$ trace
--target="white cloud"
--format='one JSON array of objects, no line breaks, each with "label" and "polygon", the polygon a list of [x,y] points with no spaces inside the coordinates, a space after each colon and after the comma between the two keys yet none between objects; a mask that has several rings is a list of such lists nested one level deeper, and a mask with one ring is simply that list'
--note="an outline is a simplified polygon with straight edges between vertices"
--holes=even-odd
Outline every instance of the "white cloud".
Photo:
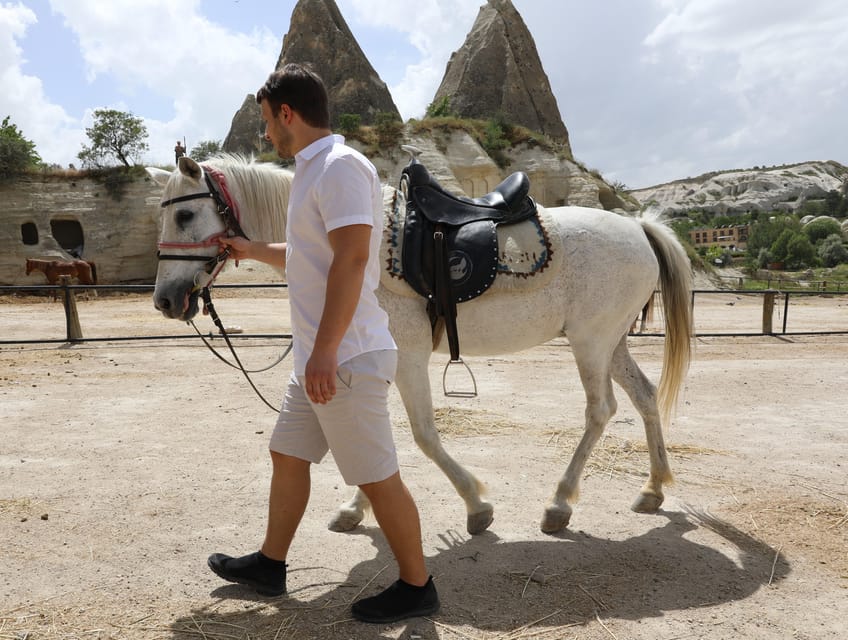
[{"label": "white cloud", "polygon": [[[403,119],[420,118],[432,100],[444,75],[450,55],[461,47],[476,18],[480,3],[445,0],[421,0],[412,4],[400,2],[386,2],[382,0],[348,0],[339,3],[344,13],[344,5],[349,5],[354,11],[346,18],[351,24],[357,21],[368,25],[392,30],[403,35],[420,52],[420,59],[414,64],[408,65],[401,80],[388,87]],[[392,64],[388,59],[384,64]]]},{"label": "white cloud", "polygon": [[[532,33],[578,159],[609,177],[636,187],[719,169],[817,159],[845,160],[848,132],[844,125],[844,105],[848,102],[848,17],[843,0],[805,0],[802,8],[793,0],[655,0],[636,4],[630,0],[607,0],[600,4],[535,0],[512,0]],[[35,13],[21,2],[0,2],[0,119],[8,113],[46,160],[74,162],[93,108],[121,108],[144,118],[150,134],[150,162],[171,163],[174,140],[186,136],[189,147],[204,139],[223,139],[244,97],[258,89],[277,60],[286,22],[296,0],[243,0],[237,5],[212,5],[195,0],[50,0],[54,14],[38,25]],[[403,118],[421,117],[441,81],[450,55],[462,45],[484,0],[422,0],[413,4],[375,0],[337,0],[343,16],[390,90]],[[57,86],[57,77],[36,78],[22,48],[33,45],[28,32],[44,38],[45,26],[61,29],[64,56],[80,55],[79,59],[57,61],[69,70],[60,79],[75,83],[69,88]],[[73,103],[65,98],[69,90],[84,98]],[[278,33],[254,24],[277,24]],[[241,33],[226,25],[242,23]],[[219,15],[217,24],[204,15]]]},{"label": "white cloud", "polygon": [[669,13],[643,41],[659,73],[665,73],[677,66],[682,90],[687,91],[689,98],[712,92],[709,102],[712,112],[699,113],[699,121],[711,132],[697,154],[719,163],[711,168],[733,168],[732,160],[763,164],[843,157],[833,139],[835,133],[845,142],[845,134],[826,130],[835,124],[836,113],[848,98],[848,15],[841,0],[807,0],[802,7],[792,0],[740,3],[735,0],[664,0],[660,3]]},{"label": "white cloud", "polygon": [[52,9],[63,16],[67,27],[76,34],[89,81],[104,77],[116,84],[127,101],[139,106],[145,102],[145,93],[172,106],[162,117],[152,117],[135,108],[133,114],[144,118],[149,133],[150,157],[148,161],[162,163],[173,162],[171,151],[175,140],[187,137],[189,146],[206,139],[222,140],[228,131],[233,116],[247,94],[253,92],[263,83],[274,64],[279,51],[280,37],[266,29],[247,34],[233,32],[204,18],[198,0],[112,0],[108,4],[98,0],[51,0]]},{"label": "white cloud", "polygon": [[3,87],[0,97],[0,121],[8,115],[12,116],[10,122],[18,127],[25,138],[33,141],[39,154],[45,159],[64,157],[63,149],[77,147],[82,131],[60,106],[49,102],[45,95],[40,78],[24,74],[21,69],[25,61],[22,50],[18,44],[24,37],[28,28],[38,22],[35,13],[23,5],[19,4],[0,4],[0,83]]}]

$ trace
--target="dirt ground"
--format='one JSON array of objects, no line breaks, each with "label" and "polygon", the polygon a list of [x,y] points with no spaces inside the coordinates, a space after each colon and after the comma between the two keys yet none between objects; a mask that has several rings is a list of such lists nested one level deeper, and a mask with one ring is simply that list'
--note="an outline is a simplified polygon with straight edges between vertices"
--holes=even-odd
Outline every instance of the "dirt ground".
[{"label": "dirt ground", "polygon": [[[312,501],[289,557],[289,595],[269,600],[218,579],[205,567],[210,552],[245,553],[256,550],[264,531],[269,465],[267,441],[275,415],[257,399],[239,373],[216,360],[197,339],[0,345],[0,403],[3,419],[0,459],[0,638],[266,639],[303,638],[537,639],[839,639],[848,637],[848,420],[844,406],[848,336],[700,337],[675,421],[665,432],[676,480],[657,516],[630,512],[648,466],[641,423],[626,397],[618,389],[619,409],[590,461],[569,530],[556,536],[539,531],[541,515],[581,433],[584,399],[566,338],[518,354],[468,359],[481,393],[473,399],[442,396],[443,357],[433,358],[430,373],[444,442],[449,451],[487,485],[496,516],[487,534],[466,534],[464,506],[444,476],[414,446],[397,392],[391,398],[402,472],[421,511],[425,550],[444,605],[436,617],[370,627],[350,619],[348,603],[395,580],[393,561],[371,516],[352,534],[332,533],[325,528],[335,508],[350,497],[331,459],[314,469]],[[190,328],[165,320],[152,309],[149,294],[103,295],[77,303],[84,337],[190,335]],[[250,333],[287,332],[287,308],[282,292],[219,292],[217,306],[225,323]],[[0,298],[0,330],[4,340],[62,338],[65,327],[61,305],[42,298]],[[725,293],[696,298],[696,330],[759,330],[761,301]],[[843,330],[848,324],[848,298],[809,298],[792,307],[790,320]],[[260,337],[236,343],[248,368],[270,364],[288,341]],[[663,345],[650,332],[630,339],[633,355],[653,381],[658,378]],[[278,400],[291,364],[289,360],[255,378],[263,392]]]}]

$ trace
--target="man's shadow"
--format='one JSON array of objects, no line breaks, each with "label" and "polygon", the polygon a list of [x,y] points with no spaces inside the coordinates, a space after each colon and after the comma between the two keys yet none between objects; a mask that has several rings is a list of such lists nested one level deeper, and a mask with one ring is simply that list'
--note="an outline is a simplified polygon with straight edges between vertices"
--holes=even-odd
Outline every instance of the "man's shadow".
[{"label": "man's shadow", "polygon": [[[610,618],[634,620],[661,615],[665,612],[718,605],[748,597],[762,587],[786,577],[791,569],[784,556],[769,546],[714,516],[688,509],[684,512],[661,511],[665,523],[639,536],[621,540],[598,538],[582,532],[567,531],[546,541],[502,542],[493,532],[467,539],[451,532],[441,536],[445,546],[427,560],[428,568],[435,575],[443,609],[434,618],[440,625],[494,632],[514,631],[524,626],[546,629]],[[298,597],[298,592],[314,592],[323,585],[298,585],[298,571],[290,572],[289,595],[268,600],[239,585],[223,585],[211,593],[217,599],[236,599],[256,603],[246,611],[218,613],[219,600],[175,620],[171,626],[172,638],[188,638],[242,629],[252,637],[261,636],[306,639],[322,639],[336,635],[346,638],[379,638],[389,628],[392,638],[438,638],[436,621],[420,618],[387,626],[362,624],[350,618],[349,602],[363,595],[372,595],[395,579],[395,562],[378,528],[359,527],[352,535],[367,535],[376,549],[376,556],[354,566],[344,580],[313,599]],[[699,529],[713,534],[716,542],[711,546],[688,540],[685,534]]]}]

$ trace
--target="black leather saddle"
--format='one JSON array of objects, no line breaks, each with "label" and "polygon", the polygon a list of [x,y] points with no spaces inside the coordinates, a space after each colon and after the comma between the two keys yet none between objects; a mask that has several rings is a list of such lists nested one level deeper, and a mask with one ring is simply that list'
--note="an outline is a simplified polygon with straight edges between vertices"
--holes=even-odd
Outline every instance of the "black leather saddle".
[{"label": "black leather saddle", "polygon": [[436,343],[443,324],[448,337],[452,361],[459,360],[459,347],[456,326],[456,304],[476,298],[489,288],[497,275],[498,250],[497,226],[522,222],[537,215],[536,204],[528,194],[530,185],[528,176],[523,171],[512,174],[487,195],[477,198],[458,197],[449,193],[432,177],[413,151],[406,148],[413,156],[401,175],[400,188],[406,199],[406,214],[403,231],[402,262],[404,278],[413,289],[428,300],[428,309]]}]

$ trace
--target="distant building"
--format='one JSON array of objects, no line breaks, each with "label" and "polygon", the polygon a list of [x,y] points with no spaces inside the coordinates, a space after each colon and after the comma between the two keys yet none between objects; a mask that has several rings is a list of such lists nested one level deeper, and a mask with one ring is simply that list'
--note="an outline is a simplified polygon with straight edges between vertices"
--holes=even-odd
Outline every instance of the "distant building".
[{"label": "distant building", "polygon": [[749,225],[745,224],[714,228],[701,228],[693,230],[689,232],[691,244],[696,248],[701,247],[712,247],[717,246],[724,249],[743,251],[747,248],[747,244],[749,233]]}]

